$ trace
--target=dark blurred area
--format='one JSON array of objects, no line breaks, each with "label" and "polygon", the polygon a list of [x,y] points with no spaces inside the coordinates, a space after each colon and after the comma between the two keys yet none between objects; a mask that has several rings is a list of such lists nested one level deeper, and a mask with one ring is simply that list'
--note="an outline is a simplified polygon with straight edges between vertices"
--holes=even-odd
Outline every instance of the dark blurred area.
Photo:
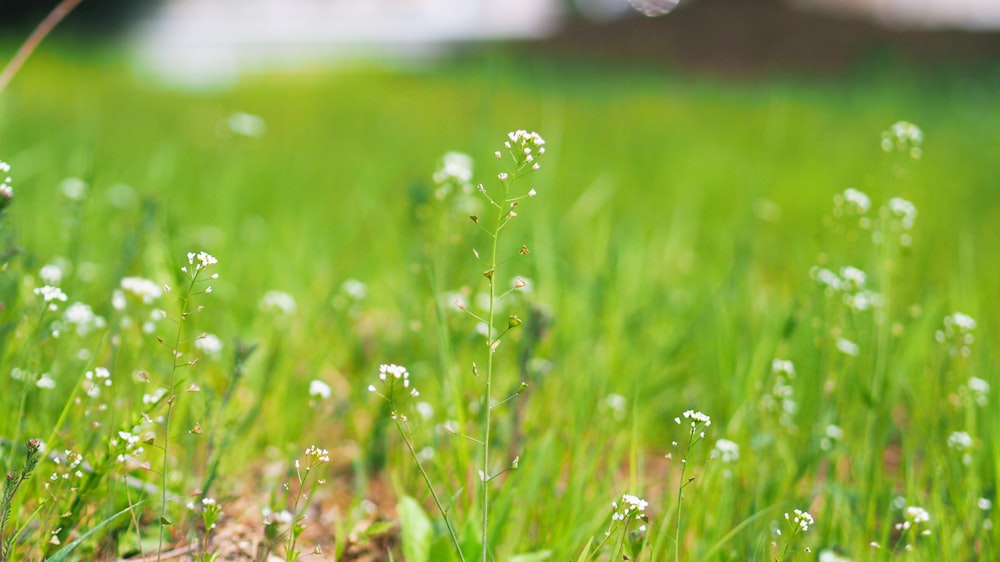
[{"label": "dark blurred area", "polygon": [[530,50],[554,56],[566,56],[598,62],[631,62],[734,77],[749,77],[778,72],[817,74],[838,73],[872,61],[900,61],[924,64],[1000,64],[1000,33],[982,30],[976,31],[942,28],[893,28],[855,14],[807,10],[782,0],[701,0],[682,2],[666,16],[654,18],[635,16],[602,23],[574,17],[552,37],[526,45]]},{"label": "dark blurred area", "polygon": [[[75,34],[99,36],[109,33],[120,33],[126,31],[129,23],[150,13],[162,0],[82,0],[59,26]],[[26,35],[35,27],[59,4],[58,0],[1,0],[0,5],[0,36],[6,39],[15,34]]]}]

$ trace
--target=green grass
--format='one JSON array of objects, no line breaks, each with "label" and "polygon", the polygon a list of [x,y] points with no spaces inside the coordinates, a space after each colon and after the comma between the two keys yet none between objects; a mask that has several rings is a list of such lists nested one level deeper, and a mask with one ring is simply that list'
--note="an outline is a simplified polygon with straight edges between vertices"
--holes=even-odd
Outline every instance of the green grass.
[{"label": "green grass", "polygon": [[[369,497],[390,520],[400,495],[431,501],[380,403],[366,391],[382,363],[403,363],[435,411],[434,423],[414,424],[414,444],[434,446],[429,472],[446,499],[464,486],[454,513],[463,538],[476,530],[474,444],[433,430],[447,419],[476,421],[471,405],[482,390],[470,375],[471,361],[485,361],[471,318],[437,308],[435,292],[487,289],[470,249],[487,245],[466,216],[426,206],[436,161],[454,149],[475,157],[477,181],[489,184],[496,171],[492,155],[510,129],[536,130],[548,140],[543,169],[529,180],[540,195],[524,204],[506,251],[528,244],[532,253],[502,274],[530,277],[535,291],[510,305],[529,323],[544,314],[551,326],[531,357],[548,361],[548,371],[518,373],[517,351],[529,342],[519,334],[498,357],[497,386],[510,390],[527,378],[531,389],[516,402],[522,426],[511,427],[511,409],[498,409],[495,450],[522,460],[494,497],[490,543],[498,561],[522,552],[552,549],[552,560],[575,560],[590,537],[604,538],[611,503],[628,491],[650,500],[646,560],[673,560],[680,451],[687,434],[672,420],[690,408],[713,416],[705,441],[690,453],[679,548],[681,560],[764,560],[781,553],[791,531],[771,532],[793,508],[809,509],[817,524],[796,538],[796,548],[835,549],[851,559],[969,560],[996,557],[997,533],[985,529],[976,498],[995,498],[1000,459],[992,394],[986,407],[960,406],[957,391],[972,375],[997,385],[1000,193],[995,155],[1000,147],[1000,73],[887,67],[824,80],[777,78],[734,84],[640,69],[593,69],[571,63],[482,55],[416,72],[368,67],[250,77],[227,91],[190,93],[165,90],[131,73],[113,55],[61,57],[54,48],[32,60],[0,99],[0,158],[11,164],[16,196],[3,229],[22,250],[3,273],[0,347],[2,467],[9,472],[23,461],[13,439],[42,438],[51,451],[74,450],[94,465],[115,435],[147,408],[140,399],[170,375],[170,348],[121,319],[141,323],[154,307],[175,315],[185,252],[205,250],[219,258],[213,294],[195,297],[205,310],[185,322],[185,339],[210,331],[224,340],[224,355],[183,371],[171,431],[169,493],[190,497],[218,459],[218,477],[210,491],[229,518],[261,524],[258,510],[288,476],[279,468],[313,444],[333,452],[328,474],[300,549],[334,551],[334,529],[353,525],[352,506]],[[25,527],[20,553],[37,559],[49,534],[61,527],[64,544],[133,503],[146,500],[131,520],[115,519],[87,556],[109,557],[134,545],[136,520],[144,539],[157,533],[161,496],[125,486],[121,468],[108,468],[79,506],[67,486],[51,496],[41,486],[57,466],[44,460],[14,503],[14,520]],[[910,249],[879,250],[863,232],[832,225],[833,196],[852,186],[871,195],[875,209],[896,195],[914,202],[919,212]],[[109,320],[104,331],[52,338],[32,291],[41,266],[61,258],[68,264],[63,290]],[[809,277],[813,265],[860,267],[887,300],[881,315],[849,312]],[[793,360],[798,374],[791,382],[798,408],[788,428],[759,406],[773,383],[773,358]],[[921,160],[904,164],[879,150],[880,132],[900,118],[918,123],[926,135]],[[933,336],[945,316],[957,310],[978,320],[971,357],[953,360]],[[176,287],[151,305],[112,309],[111,292],[130,274]],[[932,533],[905,554],[892,525],[903,520],[896,496],[930,511]],[[108,411],[84,413],[93,402],[66,403],[85,370],[109,367],[115,385],[102,395]],[[223,123],[236,110],[262,116],[268,131],[258,139],[235,136]],[[257,303],[269,289],[289,292],[299,307],[288,319],[261,311]],[[171,546],[197,538],[191,512],[171,506]],[[153,442],[133,475],[158,488],[163,460]],[[47,392],[8,378],[12,367],[51,374],[57,387]],[[718,437],[738,442],[741,459],[731,466],[705,458]],[[951,432],[965,430],[976,440],[968,467],[945,443]],[[74,204],[60,194],[59,183],[71,175],[89,183],[86,199]],[[237,341],[258,345],[234,386],[231,359]],[[346,307],[340,286],[350,278],[366,283],[367,297]],[[311,401],[307,393],[312,378],[334,387],[330,401]],[[819,446],[828,423],[842,427],[845,437],[828,451]],[[835,351],[837,333],[861,345],[856,359]],[[620,420],[604,403],[610,393],[626,398]],[[447,555],[446,534],[438,526],[433,561]],[[135,196],[112,205],[118,184],[130,185]],[[177,326],[160,321],[156,333],[172,343]],[[152,383],[135,382],[136,371],[149,372]],[[183,392],[194,381],[203,392]]]}]

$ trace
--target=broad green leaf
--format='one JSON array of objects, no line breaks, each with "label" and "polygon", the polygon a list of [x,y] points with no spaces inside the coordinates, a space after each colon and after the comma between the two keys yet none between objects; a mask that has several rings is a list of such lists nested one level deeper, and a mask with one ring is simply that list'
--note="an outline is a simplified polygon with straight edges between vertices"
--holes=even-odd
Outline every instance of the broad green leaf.
[{"label": "broad green leaf", "polygon": [[417,501],[408,496],[402,496],[397,505],[397,510],[400,520],[402,540],[402,550],[407,562],[428,562],[431,543],[433,536],[433,528],[429,517]]},{"label": "broad green leaf", "polygon": [[60,562],[67,559],[71,552],[92,535],[96,533],[115,519],[139,506],[143,502],[139,502],[110,517],[89,530],[81,536],[68,544],[57,552],[52,556],[46,559],[46,562]]}]

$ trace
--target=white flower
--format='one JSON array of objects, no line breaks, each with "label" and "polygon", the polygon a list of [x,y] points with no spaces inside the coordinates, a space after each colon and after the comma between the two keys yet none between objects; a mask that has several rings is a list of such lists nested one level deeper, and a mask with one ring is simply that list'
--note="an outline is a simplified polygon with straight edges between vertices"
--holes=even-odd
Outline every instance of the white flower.
[{"label": "white flower", "polygon": [[363,300],[367,295],[367,286],[362,282],[352,278],[353,279],[347,279],[341,286],[341,291],[350,298],[355,301]]},{"label": "white flower", "polygon": [[787,513],[784,514],[785,519],[791,522],[792,524],[803,532],[808,531],[809,527],[814,524],[814,520],[811,514],[805,511],[798,509],[794,509],[791,515]]},{"label": "white flower", "polygon": [[818,562],[852,562],[852,560],[848,558],[841,556],[832,550],[825,549],[819,552]]},{"label": "white flower", "polygon": [[144,304],[149,304],[162,295],[163,291],[160,285],[150,280],[139,277],[125,277],[120,281],[120,286],[123,291],[130,293],[140,298]]},{"label": "white flower", "polygon": [[473,175],[473,159],[466,154],[458,152],[448,152],[443,156],[440,168],[433,175],[434,182],[440,186],[436,193],[438,198],[443,198],[449,193],[452,186],[456,186],[465,191],[471,191],[471,182]]},{"label": "white flower", "polygon": [[858,214],[864,214],[871,208],[871,200],[865,193],[853,188],[848,188],[843,193],[843,199],[848,204],[852,211]]},{"label": "white flower", "polygon": [[105,327],[105,321],[102,317],[95,315],[90,306],[77,302],[70,305],[65,311],[63,315],[64,321],[68,324],[72,324],[76,326],[76,333],[81,336],[84,336],[94,329],[99,329]]},{"label": "white flower", "polygon": [[949,447],[958,451],[964,451],[971,448],[973,445],[973,438],[966,432],[962,431],[952,432],[947,439],[947,443]]},{"label": "white flower", "polygon": [[917,210],[913,202],[897,197],[889,200],[889,209],[896,218],[900,219],[902,227],[906,230],[910,230],[914,225],[917,214]]},{"label": "white flower", "polygon": [[859,345],[853,342],[843,338],[837,338],[836,346],[838,350],[846,355],[853,357],[858,356],[860,349]]},{"label": "white flower", "polygon": [[[692,430],[697,427],[698,424],[703,424],[707,427],[711,425],[711,417],[699,411],[688,410],[682,413],[683,418],[692,420],[690,424]],[[679,424],[681,423],[680,418],[675,418],[675,422]]]},{"label": "white flower", "polygon": [[73,201],[79,201],[83,199],[86,193],[88,186],[81,178],[71,177],[62,181],[59,187],[64,196]]},{"label": "white flower", "polygon": [[[188,265],[195,265],[195,271],[199,271],[218,263],[217,259],[213,256],[203,251],[197,253],[193,252],[187,252]],[[183,272],[187,270],[182,267]]]},{"label": "white flower", "polygon": [[221,339],[216,335],[208,333],[204,333],[193,342],[196,348],[210,356],[217,357],[221,352],[223,345]]},{"label": "white flower", "polygon": [[898,121],[892,125],[885,131],[883,131],[881,145],[883,151],[889,152],[894,149],[907,154],[910,158],[919,159],[922,154],[921,145],[924,137],[923,133],[919,127],[912,123],[907,121]]},{"label": "white flower", "polygon": [[779,359],[775,358],[772,362],[772,372],[776,374],[784,374],[791,378],[795,377],[795,371],[793,363],[789,360]]},{"label": "white flower", "polygon": [[732,441],[725,439],[718,439],[711,453],[712,458],[718,458],[724,463],[729,463],[737,461],[739,458],[739,453],[740,449],[738,444]]},{"label": "white flower", "polygon": [[266,124],[262,118],[258,116],[243,112],[235,112],[226,119],[226,124],[231,131],[237,134],[248,137],[258,137],[262,135],[266,132]]},{"label": "white flower", "polygon": [[38,388],[43,389],[54,389],[56,385],[55,381],[52,379],[48,373],[43,373],[35,383]]},{"label": "white flower", "polygon": [[294,313],[296,309],[296,301],[291,295],[285,292],[272,290],[265,293],[259,304],[261,309],[267,311],[276,311],[282,314],[290,315]]},{"label": "white flower", "polygon": [[852,290],[858,290],[864,287],[867,277],[864,271],[851,266],[847,266],[840,269],[840,277],[848,284],[848,288]]},{"label": "white flower", "polygon": [[930,519],[929,514],[925,509],[915,506],[909,506],[904,511],[904,515],[906,519],[914,524],[929,522]]},{"label": "white flower", "polygon": [[56,302],[65,302],[69,299],[62,290],[57,287],[46,285],[35,289],[34,288],[33,293],[42,297],[44,303],[49,303],[48,308],[50,311],[54,311],[58,308]]},{"label": "white flower", "polygon": [[0,161],[0,175],[3,179],[0,182],[0,194],[5,200],[0,203],[0,207],[6,206],[13,197],[14,193],[11,185],[12,179],[6,175],[10,170],[10,166],[6,162]]},{"label": "white flower", "polygon": [[44,282],[50,285],[58,285],[61,281],[63,277],[63,269],[59,266],[55,264],[47,264],[39,270],[39,275]]},{"label": "white flower", "polygon": [[977,506],[980,510],[987,511],[992,508],[992,502],[989,498],[982,497],[977,500]]},{"label": "white flower", "polygon": [[323,400],[330,398],[332,391],[330,386],[322,380],[315,379],[310,382],[309,391],[309,396]]}]

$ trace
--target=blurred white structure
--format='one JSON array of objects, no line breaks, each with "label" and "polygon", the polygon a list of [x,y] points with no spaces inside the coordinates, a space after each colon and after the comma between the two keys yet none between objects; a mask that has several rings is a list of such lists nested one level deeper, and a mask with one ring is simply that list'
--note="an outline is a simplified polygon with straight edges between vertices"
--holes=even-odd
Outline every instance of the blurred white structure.
[{"label": "blurred white structure", "polygon": [[[190,83],[227,81],[243,70],[343,59],[386,56],[395,60],[426,57],[462,42],[496,39],[543,37],[555,32],[567,17],[567,5],[573,5],[578,13],[596,21],[638,16],[636,9],[677,6],[677,0],[520,0],[164,0],[160,10],[139,27],[136,39],[141,62],[161,75]],[[1000,0],[781,0],[803,8],[874,18],[893,27],[947,27],[971,29],[1000,29]],[[680,0],[680,6],[694,2],[712,2],[716,0]]]},{"label": "blurred white structure", "polygon": [[244,69],[364,56],[419,57],[428,55],[456,43],[491,39],[541,37],[553,33],[564,17],[561,0],[165,0],[160,11],[139,27],[136,37],[138,51],[143,61],[163,75],[188,81],[223,81]]},{"label": "blurred white structure", "polygon": [[803,7],[820,9],[832,13],[864,16],[875,20],[889,27],[898,28],[952,28],[972,30],[993,30],[1000,29],[1000,0],[793,0],[794,4]]}]

